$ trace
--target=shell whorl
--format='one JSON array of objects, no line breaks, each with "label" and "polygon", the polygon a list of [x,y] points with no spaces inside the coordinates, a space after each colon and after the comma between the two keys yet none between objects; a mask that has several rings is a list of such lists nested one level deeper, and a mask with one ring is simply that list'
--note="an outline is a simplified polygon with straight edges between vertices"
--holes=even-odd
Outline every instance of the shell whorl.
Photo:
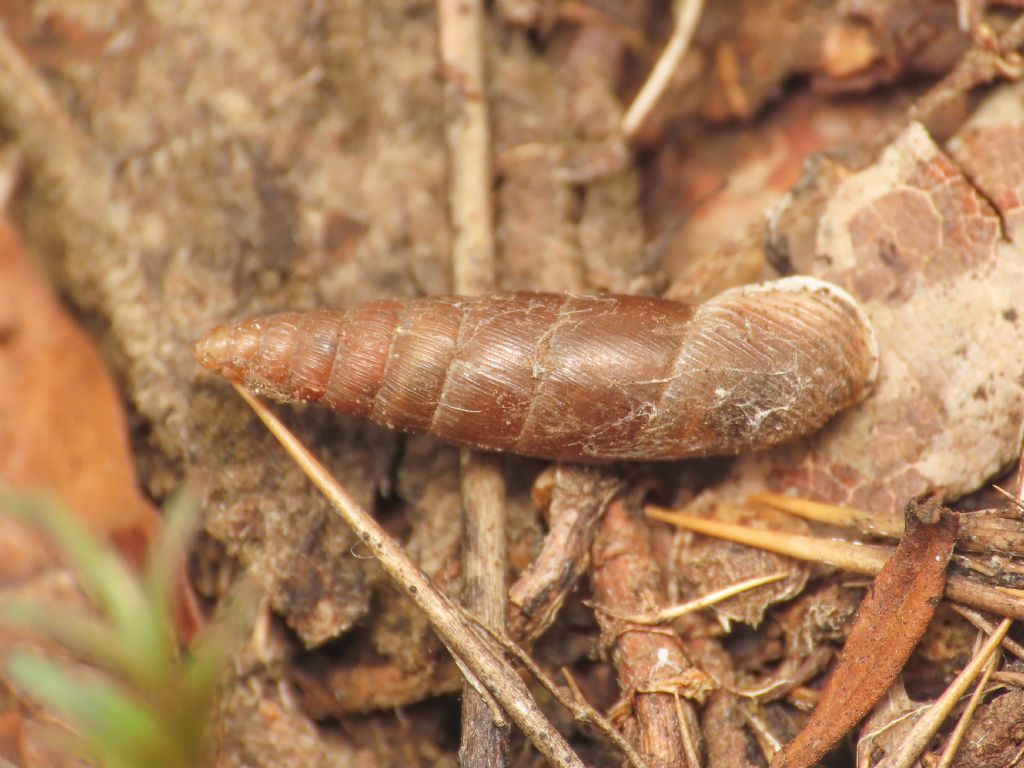
[{"label": "shell whorl", "polygon": [[572,461],[653,460],[724,454],[764,448],[820,428],[833,414],[862,398],[875,378],[878,356],[872,328],[855,300],[836,286],[811,278],[799,277],[730,290],[699,306],[646,297],[517,293],[372,302],[349,310],[288,313],[218,327],[196,342],[196,358],[206,367],[276,400],[319,402],[339,412],[403,430],[426,431],[448,441],[477,448]]}]

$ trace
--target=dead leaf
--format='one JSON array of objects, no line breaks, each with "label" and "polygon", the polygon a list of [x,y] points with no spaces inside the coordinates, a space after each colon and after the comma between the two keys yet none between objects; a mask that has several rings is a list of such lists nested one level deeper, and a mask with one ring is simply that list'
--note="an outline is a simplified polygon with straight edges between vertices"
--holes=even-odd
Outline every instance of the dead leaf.
[{"label": "dead leaf", "polygon": [[658,238],[654,247],[663,251],[661,266],[671,281],[664,296],[687,302],[702,302],[730,287],[776,276],[767,262],[774,262],[775,244],[765,242],[765,218],[804,176],[809,156],[820,167],[819,153],[833,147],[866,143],[907,108],[908,94],[900,93],[884,98],[846,102],[823,101],[808,94],[796,95],[758,120],[755,131],[749,126],[724,126],[683,143],[668,143],[660,147],[654,168],[648,205],[656,218],[653,229]]},{"label": "dead leaf", "polygon": [[957,535],[957,518],[951,514],[941,514],[935,523],[923,523],[921,514],[936,511],[925,504],[913,503],[907,507],[905,533],[893,556],[882,569],[860,607],[849,637],[835,669],[825,686],[819,702],[806,726],[772,761],[773,768],[794,768],[813,765],[873,708],[894,681],[926,629],[945,588],[946,569]]},{"label": "dead leaf", "polygon": [[907,695],[902,679],[897,678],[861,728],[857,746],[857,768],[868,768],[879,761],[879,755],[889,753],[904,739],[917,720],[917,716],[928,706],[916,703]]},{"label": "dead leaf", "polygon": [[6,219],[0,219],[0,485],[22,489],[54,491],[89,529],[128,540],[151,536],[160,518],[138,489],[121,396],[93,343],[63,309],[21,245],[17,233]]},{"label": "dead leaf", "polygon": [[[1024,323],[1019,320],[1020,295],[1024,294],[1024,246],[999,218],[1014,213],[1015,178],[1024,177],[1024,158],[1007,152],[1001,172],[1003,187],[996,186],[994,164],[990,164],[986,191],[983,195],[953,159],[939,148],[920,125],[912,125],[885,151],[877,163],[844,179],[839,175],[821,215],[806,211],[818,221],[815,241],[788,255],[793,267],[844,286],[861,299],[876,329],[882,354],[877,388],[865,402],[834,420],[815,436],[772,452],[740,458],[730,478],[712,493],[719,498],[767,488],[892,516],[906,499],[940,486],[953,499],[978,487],[1018,455],[1024,406],[1019,378],[1024,370]],[[988,199],[1004,200],[1005,209],[993,210]],[[1008,130],[1003,124],[989,140],[994,142]],[[1024,111],[1017,111],[1017,126],[1024,126]]]},{"label": "dead leaf", "polygon": [[[775,603],[791,599],[803,590],[811,571],[805,564],[788,557],[707,536],[697,536],[683,543],[677,556],[680,582],[688,588],[687,594],[706,594],[745,580],[771,574],[786,574],[782,580],[733,597],[716,604],[714,609],[719,615],[754,626],[760,623],[766,610]],[[739,508],[718,510],[717,520],[763,526],[769,521],[779,529],[801,534],[807,531],[806,523],[781,515],[746,515]]]},{"label": "dead leaf", "polygon": [[[108,537],[130,562],[139,563],[161,520],[157,512],[139,491],[121,395],[94,344],[65,311],[19,241],[18,233],[5,217],[0,217],[0,486],[55,493],[89,530]],[[49,547],[35,534],[0,514],[0,589],[27,599],[48,600],[59,605],[80,607],[83,599],[70,577],[55,560]],[[0,733],[0,756],[10,754],[20,765],[48,767],[70,764],[53,745],[57,726],[38,713],[26,714],[14,695],[0,706],[0,717],[7,725],[9,738]],[[184,578],[179,586],[179,628],[186,637],[195,631],[199,618]],[[8,633],[0,642],[9,647],[12,640]]]}]

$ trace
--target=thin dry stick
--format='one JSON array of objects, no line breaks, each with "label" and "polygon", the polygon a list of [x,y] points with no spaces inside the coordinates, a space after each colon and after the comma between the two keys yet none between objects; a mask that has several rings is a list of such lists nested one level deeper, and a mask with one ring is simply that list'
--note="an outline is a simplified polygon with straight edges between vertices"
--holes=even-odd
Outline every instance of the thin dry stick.
[{"label": "thin dry stick", "polygon": [[842,527],[849,527],[887,537],[900,537],[903,532],[903,520],[894,516],[884,516],[872,515],[860,510],[810,500],[798,497],[766,492],[751,493],[747,498],[747,504],[762,504],[777,510],[819,522]]},{"label": "thin dry stick", "polygon": [[[449,202],[454,235],[452,250],[454,292],[469,295],[493,291],[496,283],[491,193],[492,181],[491,142],[487,107],[483,49],[484,25],[482,0],[437,0],[442,59],[446,78],[446,98],[450,176]],[[507,615],[506,561],[507,557],[505,489],[500,458],[463,450],[461,454],[461,487],[464,510],[463,556],[464,602],[488,626],[503,632]],[[467,688],[463,695],[461,765],[469,767],[507,764],[508,732],[493,722],[485,703]]]},{"label": "thin dry stick", "polygon": [[441,53],[446,79],[448,117],[447,122],[450,173],[449,196],[454,234],[453,251],[454,288],[457,293],[478,294],[494,291],[496,278],[493,224],[491,136],[487,109],[483,49],[484,28],[482,0],[437,0],[441,41]]},{"label": "thin dry stick", "polygon": [[[748,527],[690,515],[648,505],[645,511],[648,516],[699,533],[804,560],[829,564],[845,570],[868,575],[875,575],[892,554],[892,548],[884,546],[864,545]],[[947,578],[944,596],[951,600],[1016,619],[1024,619],[1024,600],[1009,594],[998,588],[976,582],[954,574]]]},{"label": "thin dry stick", "polygon": [[989,679],[995,670],[999,658],[999,654],[993,653],[990,657],[965,709],[957,724],[949,738],[938,763],[935,768],[949,768],[955,757],[972,718],[986,690]]},{"label": "thin dry stick", "polygon": [[805,560],[829,564],[855,573],[875,575],[894,552],[891,547],[875,545],[854,545],[844,542],[776,531],[760,529],[695,516],[655,507],[649,505],[645,511],[648,516],[692,531]]},{"label": "thin dry stick", "polygon": [[[481,622],[497,630],[504,630],[508,609],[506,575],[507,554],[505,488],[501,462],[497,456],[464,450],[460,452],[461,486],[464,511],[463,552],[463,599],[467,607],[476,614]],[[466,767],[507,765],[508,731],[496,723],[484,701],[466,686],[462,702],[462,742],[460,748],[461,765]]]},{"label": "thin dry stick", "polygon": [[563,665],[560,670],[572,694],[568,700],[571,706],[578,706],[580,712],[573,711],[578,720],[583,717],[590,721],[615,744],[617,745],[631,763],[636,766],[646,768],[646,763],[632,745],[615,727],[610,721],[590,706],[569,669]]},{"label": "thin dry stick", "polygon": [[886,146],[912,122],[921,122],[927,126],[929,120],[941,110],[979,85],[990,82],[1001,75],[1013,75],[1012,69],[1020,66],[1019,59],[1015,60],[1017,50],[1024,44],[1024,13],[1000,34],[996,42],[996,49],[976,46],[965,53],[954,68],[907,110],[900,120],[894,122],[877,136],[874,142],[876,153]]},{"label": "thin dry stick", "polygon": [[767,575],[751,578],[719,589],[685,603],[666,608],[653,614],[626,614],[592,603],[588,603],[594,610],[603,612],[615,618],[635,624],[648,625],[666,624],[682,616],[711,606],[749,590],[787,578],[787,574],[775,573]]},{"label": "thin dry stick", "polygon": [[237,383],[235,388],[303,471],[377,559],[388,574],[427,616],[438,636],[450,650],[460,667],[476,681],[482,690],[487,690],[544,757],[553,765],[565,768],[583,768],[583,763],[564,739],[545,717],[513,668],[494,653],[462,616],[460,608],[434,586],[429,578],[398,544],[330,475],[308,450],[276,417],[271,411]]},{"label": "thin dry stick", "polygon": [[880,762],[875,768],[909,768],[917,759],[927,744],[937,731],[952,709],[996,651],[1012,623],[1011,619],[1004,619],[978,652],[944,692],[920,718],[905,737],[898,749]]},{"label": "thin dry stick", "polygon": [[[894,514],[875,514],[862,510],[813,501],[805,498],[766,492],[757,492],[747,496],[747,505],[761,505],[806,519],[835,526],[855,529],[866,534],[894,538],[903,536],[904,524],[901,516]],[[960,530],[960,543],[970,550],[980,546],[983,552],[988,547],[997,545],[1004,549],[1007,545],[1005,534],[992,534],[985,536],[969,528]],[[1009,517],[1011,513],[1006,510],[993,509],[975,511],[961,518],[963,523],[972,519],[976,520],[982,515]],[[970,563],[969,567],[977,568],[977,563]],[[1012,516],[1019,517],[1015,509]]]},{"label": "thin dry stick", "polygon": [[515,657],[556,700],[580,722],[592,724],[620,749],[630,763],[637,768],[647,768],[647,764],[629,742],[607,719],[587,703],[569,671],[563,667],[562,672],[573,695],[568,697],[533,659],[530,655],[507,635],[481,622],[465,609],[461,609],[467,619],[511,655]]},{"label": "thin dry stick", "polygon": [[1019,514],[1024,512],[1024,502],[1022,502],[1021,498],[1007,491],[998,485],[993,485],[993,487],[1000,495],[1009,500],[1014,510]]},{"label": "thin dry stick", "polygon": [[670,693],[673,697],[680,734],[687,760],[687,765],[696,768],[701,767],[700,752],[700,729],[693,707],[685,706],[679,692],[677,688]]},{"label": "thin dry stick", "polygon": [[626,140],[632,139],[643,124],[648,115],[660,98],[678,67],[689,46],[703,10],[704,0],[675,0],[675,27],[673,33],[646,81],[628,109],[623,119],[621,129]]},{"label": "thin dry stick", "polygon": [[1018,672],[1009,672],[1004,670],[994,673],[992,678],[995,682],[1003,684],[1009,687],[1020,688],[1024,688],[1024,673]]}]

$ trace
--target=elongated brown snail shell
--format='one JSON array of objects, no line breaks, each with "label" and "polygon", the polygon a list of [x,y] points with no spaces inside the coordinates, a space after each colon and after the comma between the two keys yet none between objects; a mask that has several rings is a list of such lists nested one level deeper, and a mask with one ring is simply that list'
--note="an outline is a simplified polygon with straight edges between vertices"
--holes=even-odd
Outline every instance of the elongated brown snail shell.
[{"label": "elongated brown snail shell", "polygon": [[835,413],[861,399],[872,385],[878,358],[873,330],[856,302],[843,289],[813,278],[797,277],[730,290],[697,307],[652,297],[502,293],[478,297],[445,297],[373,302],[349,310],[288,313],[217,327],[198,340],[194,352],[202,366],[279,401],[316,401],[336,411],[397,429],[429,432],[443,440],[480,449],[571,461],[664,460],[762,449],[818,429]]}]

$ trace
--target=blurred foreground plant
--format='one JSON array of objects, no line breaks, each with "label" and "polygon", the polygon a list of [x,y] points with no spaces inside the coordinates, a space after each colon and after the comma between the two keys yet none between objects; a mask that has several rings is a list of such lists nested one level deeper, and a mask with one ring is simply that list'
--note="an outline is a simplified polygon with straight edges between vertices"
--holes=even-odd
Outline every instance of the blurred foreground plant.
[{"label": "blurred foreground plant", "polygon": [[51,501],[33,496],[0,492],[0,512],[42,530],[55,543],[95,608],[95,614],[57,603],[0,598],[0,624],[54,641],[88,668],[72,662],[55,661],[28,651],[11,651],[6,658],[6,671],[11,681],[63,719],[76,732],[69,736],[75,748],[109,768],[192,768],[204,762],[204,737],[215,702],[217,687],[230,660],[230,651],[247,633],[258,598],[254,585],[244,581],[222,604],[222,616],[206,625],[185,651],[176,640],[174,592],[197,517],[196,505],[181,494],[169,503],[162,530],[154,540],[141,575],[134,573],[111,547],[84,529],[68,510]]}]

